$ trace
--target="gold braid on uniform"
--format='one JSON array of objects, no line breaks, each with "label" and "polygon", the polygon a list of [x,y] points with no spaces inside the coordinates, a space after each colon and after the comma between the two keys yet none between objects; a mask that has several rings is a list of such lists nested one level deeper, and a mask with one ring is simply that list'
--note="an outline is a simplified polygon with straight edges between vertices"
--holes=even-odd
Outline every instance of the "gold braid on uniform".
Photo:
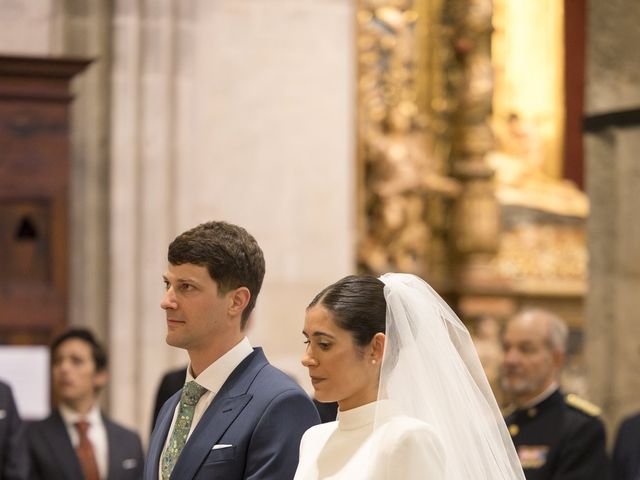
[{"label": "gold braid on uniform", "polygon": [[565,396],[565,400],[566,404],[590,416],[595,417],[600,416],[602,412],[601,408],[582,398],[575,394],[571,393]]}]

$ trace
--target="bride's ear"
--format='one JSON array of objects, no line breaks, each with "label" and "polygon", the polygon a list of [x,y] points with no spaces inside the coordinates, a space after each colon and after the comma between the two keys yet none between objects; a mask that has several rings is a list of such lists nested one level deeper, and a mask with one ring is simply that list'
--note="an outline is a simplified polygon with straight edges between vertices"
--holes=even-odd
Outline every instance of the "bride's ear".
[{"label": "bride's ear", "polygon": [[371,350],[372,360],[375,360],[378,364],[382,361],[385,345],[386,337],[384,333],[378,332],[380,333],[375,334],[371,342]]}]

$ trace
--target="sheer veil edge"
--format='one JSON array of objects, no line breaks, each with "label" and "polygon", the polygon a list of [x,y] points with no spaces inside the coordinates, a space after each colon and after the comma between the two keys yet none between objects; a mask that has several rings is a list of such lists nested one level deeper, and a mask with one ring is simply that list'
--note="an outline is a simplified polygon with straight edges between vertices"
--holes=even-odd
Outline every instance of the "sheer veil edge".
[{"label": "sheer veil edge", "polygon": [[[443,447],[446,461],[446,480],[525,480],[514,446],[467,329],[454,312],[424,280],[412,274],[388,273],[379,278],[385,284],[384,293],[387,304],[386,323],[386,344],[381,370],[378,400],[391,400],[405,415],[425,422],[434,430]],[[380,427],[385,420],[377,415],[374,428]]]}]

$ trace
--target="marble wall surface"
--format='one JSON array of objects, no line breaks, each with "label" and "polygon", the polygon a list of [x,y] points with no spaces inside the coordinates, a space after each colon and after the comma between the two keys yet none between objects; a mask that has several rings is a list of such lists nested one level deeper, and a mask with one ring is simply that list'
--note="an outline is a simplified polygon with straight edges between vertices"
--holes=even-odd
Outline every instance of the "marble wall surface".
[{"label": "marble wall surface", "polygon": [[51,53],[56,30],[56,0],[32,0],[28,1],[10,0],[0,0],[0,53],[5,54],[28,55],[47,55]]}]

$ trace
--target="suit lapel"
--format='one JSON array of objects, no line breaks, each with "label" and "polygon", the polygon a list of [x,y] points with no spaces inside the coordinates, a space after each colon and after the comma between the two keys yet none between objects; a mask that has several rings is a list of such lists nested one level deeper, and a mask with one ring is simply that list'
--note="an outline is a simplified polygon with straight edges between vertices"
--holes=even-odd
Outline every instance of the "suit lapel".
[{"label": "suit lapel", "polygon": [[167,400],[159,415],[159,419],[152,433],[149,446],[148,457],[146,464],[152,468],[145,468],[145,480],[157,480],[159,477],[159,467],[160,457],[166,441],[176,407],[179,401],[182,390],[182,388]]},{"label": "suit lapel", "polygon": [[115,447],[113,440],[113,428],[110,422],[102,415],[102,422],[107,433],[107,454],[109,458],[107,460],[107,480],[115,480],[114,477],[115,466],[117,461],[116,456]]},{"label": "suit lapel", "polygon": [[219,440],[227,429],[250,400],[252,396],[247,394],[232,398],[226,398],[219,401],[215,400],[205,413],[192,434],[189,438],[182,455],[180,456],[170,478],[177,479],[193,478],[212,448]]},{"label": "suit lapel", "polygon": [[84,478],[79,461],[71,443],[66,427],[57,409],[52,414],[47,421],[42,433],[56,458],[56,460],[64,474],[64,478]]},{"label": "suit lapel", "polygon": [[117,463],[119,460],[116,455],[117,446],[115,443],[114,435],[114,431],[112,423],[106,419],[103,414],[102,418],[105,428],[107,435],[108,453],[107,476],[107,480],[116,480],[115,474],[116,468]]},{"label": "suit lapel", "polygon": [[254,379],[259,372],[267,363],[265,356],[260,348],[256,348],[253,353],[243,360],[229,377],[203,415],[188,441],[176,464],[171,476],[172,479],[184,479],[193,478],[212,448],[220,439],[251,399],[252,395],[247,392]]}]

